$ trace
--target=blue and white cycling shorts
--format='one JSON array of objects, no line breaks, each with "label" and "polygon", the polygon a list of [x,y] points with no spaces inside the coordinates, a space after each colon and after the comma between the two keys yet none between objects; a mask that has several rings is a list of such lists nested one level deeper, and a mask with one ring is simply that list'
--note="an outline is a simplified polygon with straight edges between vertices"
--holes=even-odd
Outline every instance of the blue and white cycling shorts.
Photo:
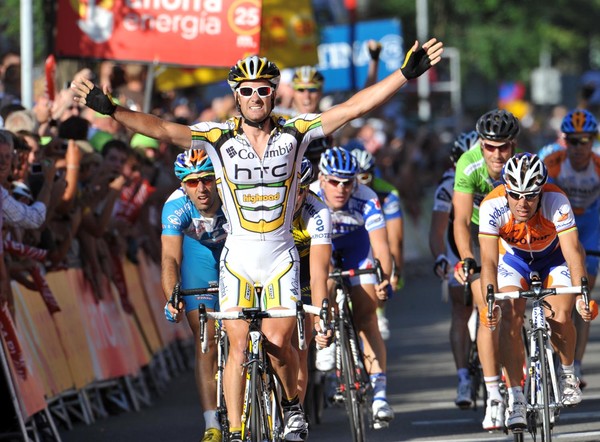
[{"label": "blue and white cycling shorts", "polygon": [[[218,263],[221,252],[220,248],[211,249],[203,245],[198,241],[185,235],[183,241],[181,271],[181,289],[187,289],[206,288],[218,281],[219,272]],[[205,294],[201,295],[184,295],[185,313],[192,311],[197,310],[200,304],[204,304],[208,310],[219,311],[219,299],[218,294]]]},{"label": "blue and white cycling shorts", "polygon": [[[363,229],[359,229],[349,234],[333,239],[332,244],[333,251],[340,254],[343,258],[342,266],[342,270],[374,268],[374,260],[371,248],[369,235],[367,231]],[[375,274],[367,274],[348,278],[351,286],[377,283],[377,279]]]},{"label": "blue and white cycling shorts", "polygon": [[[263,310],[278,307],[294,309],[301,296],[299,278],[299,257],[291,234],[289,239],[257,240],[230,236],[226,241],[220,261],[220,285],[219,289],[220,303],[220,310],[225,311],[237,307],[259,307]],[[254,283],[260,283],[262,287],[262,294],[259,301],[254,288]]]},{"label": "blue and white cycling shorts", "polygon": [[[600,223],[598,217],[598,213],[594,211],[592,214],[587,212],[581,215],[575,215],[575,219],[578,231],[579,239],[585,250],[598,251],[600,250]],[[592,256],[586,256],[586,269],[589,276],[596,276],[598,273],[598,269],[600,262],[600,257]]]},{"label": "blue and white cycling shorts", "polygon": [[537,271],[543,283],[544,287],[561,286],[571,286],[572,284],[569,269],[559,248],[545,258],[535,262],[531,265],[509,253],[500,256],[498,266],[498,289],[500,290],[506,287],[519,287],[523,289],[528,289],[531,281],[530,276],[530,271]]}]

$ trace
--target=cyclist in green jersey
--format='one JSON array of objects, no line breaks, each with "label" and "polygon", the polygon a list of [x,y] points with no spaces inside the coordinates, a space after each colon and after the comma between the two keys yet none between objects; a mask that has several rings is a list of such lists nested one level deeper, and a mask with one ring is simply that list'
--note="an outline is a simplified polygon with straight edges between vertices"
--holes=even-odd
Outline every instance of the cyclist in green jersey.
[{"label": "cyclist in green jersey", "polygon": [[[476,262],[479,258],[479,248],[477,240],[479,225],[479,206],[484,197],[492,190],[500,179],[503,166],[514,153],[516,146],[516,138],[519,132],[519,121],[509,112],[497,109],[486,113],[479,118],[476,127],[479,137],[478,143],[471,149],[463,154],[457,162],[453,198],[454,218],[453,231],[460,260],[455,269],[454,277],[461,283],[465,282],[462,266],[464,261]],[[504,405],[499,389],[499,367],[497,345],[497,336],[488,327],[482,327],[478,330],[477,343],[488,395],[486,414],[482,424],[485,431],[498,430],[504,428]],[[472,284],[473,299],[479,311],[483,311],[485,303],[479,284]]]}]

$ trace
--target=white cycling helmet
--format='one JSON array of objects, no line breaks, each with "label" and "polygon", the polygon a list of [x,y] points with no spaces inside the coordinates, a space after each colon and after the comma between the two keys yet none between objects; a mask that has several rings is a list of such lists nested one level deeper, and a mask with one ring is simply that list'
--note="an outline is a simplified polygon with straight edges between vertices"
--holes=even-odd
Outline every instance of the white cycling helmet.
[{"label": "white cycling helmet", "polygon": [[537,155],[529,153],[520,153],[510,158],[504,166],[502,173],[502,177],[506,185],[508,190],[520,193],[538,193],[547,180],[548,173],[544,163]]},{"label": "white cycling helmet", "polygon": [[358,163],[359,167],[361,173],[372,172],[375,167],[375,160],[371,153],[363,149],[355,148],[351,152],[355,157]]}]

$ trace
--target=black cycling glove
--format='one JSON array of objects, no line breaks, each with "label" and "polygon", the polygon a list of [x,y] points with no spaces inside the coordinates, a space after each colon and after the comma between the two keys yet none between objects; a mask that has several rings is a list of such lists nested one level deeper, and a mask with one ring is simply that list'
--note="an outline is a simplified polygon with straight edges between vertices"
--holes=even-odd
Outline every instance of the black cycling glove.
[{"label": "black cycling glove", "polygon": [[115,112],[116,107],[111,96],[103,93],[98,87],[94,85],[93,89],[89,92],[85,98],[87,106],[92,109],[99,113],[106,115],[111,115]]},{"label": "black cycling glove", "polygon": [[402,73],[407,80],[410,80],[418,77],[428,70],[431,66],[431,60],[427,54],[426,50],[421,47],[414,53],[412,49],[407,52],[403,65],[400,69]]},{"label": "black cycling glove", "polygon": [[381,43],[377,42],[374,49],[369,46],[368,51],[369,49],[369,53],[372,60],[376,61],[380,58],[379,57],[382,47]]}]

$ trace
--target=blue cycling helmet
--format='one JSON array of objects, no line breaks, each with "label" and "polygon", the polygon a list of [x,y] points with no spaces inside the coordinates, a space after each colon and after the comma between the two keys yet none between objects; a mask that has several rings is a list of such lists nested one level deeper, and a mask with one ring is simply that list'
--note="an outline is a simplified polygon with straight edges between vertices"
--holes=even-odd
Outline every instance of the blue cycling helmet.
[{"label": "blue cycling helmet", "polygon": [[322,174],[344,179],[354,179],[359,171],[358,161],[351,152],[342,147],[332,147],[323,152],[319,164],[319,169]]},{"label": "blue cycling helmet", "polygon": [[190,149],[179,154],[178,155],[174,164],[174,170],[175,174],[180,181],[185,181],[188,176],[193,174],[197,174],[201,176],[214,175],[214,168],[212,162],[204,150]]},{"label": "blue cycling helmet", "polygon": [[311,162],[308,158],[304,157],[301,162],[300,177],[300,181],[299,185],[304,188],[309,186],[313,180],[313,167]]},{"label": "blue cycling helmet", "polygon": [[561,125],[561,131],[566,134],[581,133],[598,133],[598,124],[596,118],[589,111],[578,109],[567,114],[564,118]]}]

